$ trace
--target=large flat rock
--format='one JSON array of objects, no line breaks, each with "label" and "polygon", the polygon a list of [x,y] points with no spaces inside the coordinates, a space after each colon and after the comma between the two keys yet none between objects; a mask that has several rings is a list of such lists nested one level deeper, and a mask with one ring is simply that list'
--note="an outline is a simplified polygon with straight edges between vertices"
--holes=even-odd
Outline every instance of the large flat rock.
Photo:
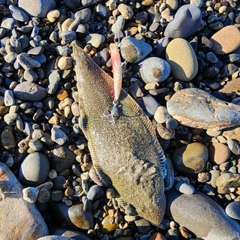
[{"label": "large flat rock", "polygon": [[0,227],[0,239],[9,240],[16,240],[20,239],[29,240],[34,240],[44,236],[48,235],[48,229],[40,213],[34,204],[29,203],[22,199],[22,191],[23,187],[18,181],[15,176],[11,171],[4,163],[0,163],[0,210],[0,218],[1,222]]},{"label": "large flat rock", "polygon": [[196,88],[187,88],[176,92],[172,97],[167,103],[167,109],[170,115],[182,124],[190,127],[197,128],[210,129],[214,129],[218,130],[233,127],[240,125],[240,107],[234,104],[219,100],[219,99],[204,91]]}]

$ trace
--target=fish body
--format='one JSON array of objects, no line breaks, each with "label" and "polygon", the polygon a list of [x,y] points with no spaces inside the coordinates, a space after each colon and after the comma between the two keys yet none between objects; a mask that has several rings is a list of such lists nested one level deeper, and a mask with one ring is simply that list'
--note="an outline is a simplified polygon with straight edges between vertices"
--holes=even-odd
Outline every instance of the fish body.
[{"label": "fish body", "polygon": [[88,145],[94,167],[100,170],[111,179],[112,185],[118,193],[123,201],[133,207],[139,216],[148,220],[152,223],[157,225],[161,223],[165,212],[166,203],[164,191],[164,173],[165,155],[157,139],[152,125],[150,121],[136,102],[122,89],[120,93],[116,119],[114,124],[110,124],[108,120],[104,119],[103,114],[106,110],[112,108],[113,100],[112,91],[114,87],[113,79],[96,65],[88,55],[75,43],[72,44],[76,76],[79,95],[80,119],[80,126],[88,141]]}]

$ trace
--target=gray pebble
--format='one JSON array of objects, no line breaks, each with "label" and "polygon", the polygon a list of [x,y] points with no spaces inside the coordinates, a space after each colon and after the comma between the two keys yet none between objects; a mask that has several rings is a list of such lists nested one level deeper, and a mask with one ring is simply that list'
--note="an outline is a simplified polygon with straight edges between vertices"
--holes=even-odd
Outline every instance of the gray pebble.
[{"label": "gray pebble", "polygon": [[79,18],[80,19],[80,23],[85,24],[83,23],[88,23],[90,19],[91,15],[91,10],[89,8],[85,8],[81,10],[76,12],[75,14],[75,18]]},{"label": "gray pebble", "polygon": [[20,9],[17,7],[13,5],[9,5],[9,9],[12,16],[15,20],[22,22],[27,22],[29,19],[28,15]]},{"label": "gray pebble", "polygon": [[26,49],[29,45],[29,38],[25,35],[21,35],[18,40],[21,46],[21,49]]},{"label": "gray pebble", "polygon": [[47,90],[47,93],[52,94],[54,94],[58,88],[61,78],[60,77],[58,70],[54,70],[54,72],[53,70],[49,76],[49,84],[46,90]]},{"label": "gray pebble", "polygon": [[17,59],[20,64],[25,70],[33,68],[38,68],[42,65],[37,61],[35,60],[26,53],[22,53],[18,55],[17,58]]},{"label": "gray pebble", "polygon": [[202,19],[202,17],[201,10],[197,7],[193,5],[189,4],[186,4],[181,7],[178,10],[175,15],[174,20],[171,21],[167,26],[164,33],[165,36],[171,38],[182,38],[186,39],[195,33],[198,29],[201,23]]},{"label": "gray pebble", "polygon": [[93,5],[97,3],[97,0],[83,0],[81,1],[82,5],[83,7],[84,5],[84,7]]},{"label": "gray pebble", "polygon": [[190,184],[185,182],[180,182],[182,181],[178,182],[175,186],[176,190],[182,193],[187,194],[193,194],[195,192],[195,188]]},{"label": "gray pebble", "polygon": [[79,24],[76,30],[77,33],[84,37],[88,34],[88,30],[86,26],[87,25],[81,24]]},{"label": "gray pebble", "polygon": [[41,64],[45,63],[47,60],[44,54],[41,54],[34,56],[34,59],[40,63]]},{"label": "gray pebble", "polygon": [[66,30],[62,32],[62,44],[65,45],[63,44],[68,44],[75,40],[76,40],[77,36],[75,31],[70,30],[70,31],[68,30]]},{"label": "gray pebble", "polygon": [[46,17],[47,13],[51,10],[55,8],[56,8],[56,2],[53,0],[19,0],[18,2],[18,6],[25,11],[31,16],[42,18]]},{"label": "gray pebble", "polygon": [[50,166],[49,167],[49,162],[48,158],[42,153],[36,152],[34,153],[30,153],[23,161],[20,167],[19,173],[19,177],[22,183],[29,186],[36,186],[44,182],[47,178]]},{"label": "gray pebble", "polygon": [[43,147],[43,143],[39,140],[37,140],[31,139],[28,144],[30,149],[34,151],[40,151]]},{"label": "gray pebble", "polygon": [[48,189],[46,188],[41,188],[39,191],[39,192],[38,196],[37,201],[41,203],[44,203],[48,202],[51,196],[51,195]]},{"label": "gray pebble", "polygon": [[11,106],[15,104],[15,99],[13,93],[13,91],[11,90],[6,90],[4,93],[4,105],[7,107]]},{"label": "gray pebble", "polygon": [[150,222],[145,219],[141,219],[134,221],[134,222],[138,229],[141,234],[145,234],[149,233],[152,229],[152,224],[151,226]]},{"label": "gray pebble", "polygon": [[37,199],[39,191],[37,188],[33,187],[27,187],[22,190],[23,198],[26,201],[30,203],[35,203]]},{"label": "gray pebble", "polygon": [[4,18],[1,23],[1,27],[6,29],[11,30],[13,29],[16,23],[17,22],[13,19],[15,18]]},{"label": "gray pebble", "polygon": [[218,62],[218,58],[216,56],[213,52],[208,52],[206,55],[206,60],[211,63],[217,63]]},{"label": "gray pebble", "polygon": [[32,55],[38,55],[42,53],[44,49],[43,48],[42,46],[37,46],[39,47],[35,47],[31,49],[27,52],[27,54]]},{"label": "gray pebble", "polygon": [[53,235],[47,235],[49,236],[45,236],[37,239],[38,240],[70,240],[73,238],[63,237],[65,236]]},{"label": "gray pebble", "polygon": [[93,201],[97,200],[98,199],[102,198],[106,195],[105,194],[101,186],[97,185],[93,185],[89,190],[87,194],[87,199]]},{"label": "gray pebble", "polygon": [[46,95],[47,94],[46,89],[34,83],[27,81],[19,84],[15,87],[13,91],[15,96],[20,99],[22,100],[33,101],[39,101],[43,99]]},{"label": "gray pebble", "polygon": [[228,204],[225,210],[227,215],[232,218],[238,220],[240,220],[240,202],[232,202]]},{"label": "gray pebble", "polygon": [[122,39],[120,48],[121,52],[121,56],[128,62],[132,63],[136,63],[140,61],[146,57],[152,50],[152,46],[147,43],[143,41],[141,41],[135,38],[129,36]]},{"label": "gray pebble", "polygon": [[9,52],[8,54],[4,56],[4,60],[8,63],[13,63],[17,57],[17,53],[13,52]]},{"label": "gray pebble", "polygon": [[202,193],[198,192],[194,194],[180,194],[172,189],[169,191],[165,192],[167,197],[167,205],[166,216],[172,218],[181,226],[185,227],[192,232],[199,238],[202,238],[206,240],[233,239],[240,239],[240,227],[238,223],[234,220],[228,217],[222,208],[213,200],[209,197]]},{"label": "gray pebble", "polygon": [[7,113],[6,115],[5,113],[3,120],[4,118],[4,120],[7,124],[8,125],[15,125],[15,122],[18,116],[17,113]]},{"label": "gray pebble", "polygon": [[96,13],[98,14],[103,18],[107,18],[108,16],[108,10],[105,5],[103,5],[99,3],[96,7]]},{"label": "gray pebble", "polygon": [[140,68],[139,72],[142,79],[145,83],[156,82],[162,82],[166,80],[170,74],[171,70],[170,65],[164,60],[160,58],[156,57],[152,57],[148,58],[139,63]]},{"label": "gray pebble", "polygon": [[81,3],[81,1],[79,0],[64,0],[64,2],[66,5],[68,7],[72,9],[76,9],[80,7]]},{"label": "gray pebble", "polygon": [[38,80],[38,76],[37,73],[32,69],[28,69],[30,70],[26,70],[24,71],[24,75],[23,75],[25,80],[32,82],[36,82],[37,78]]},{"label": "gray pebble", "polygon": [[118,35],[120,34],[121,36],[121,31],[122,31],[125,25],[125,20],[122,15],[119,15],[116,20],[116,22],[112,25],[111,30],[115,35],[117,37],[122,37]]},{"label": "gray pebble", "polygon": [[166,128],[172,130],[172,129],[176,129],[178,125],[178,122],[173,118],[171,118],[167,120],[166,123]]},{"label": "gray pebble", "polygon": [[63,56],[70,56],[72,52],[71,48],[70,48],[66,46],[57,46],[55,49],[58,55]]},{"label": "gray pebble", "polygon": [[155,113],[160,104],[149,94],[150,95],[145,96],[141,98],[137,98],[136,100],[138,104],[142,107],[144,111],[147,115],[148,116],[153,116]]},{"label": "gray pebble", "polygon": [[229,139],[227,142],[228,146],[230,150],[233,154],[238,155],[240,154],[240,147],[238,143],[234,140],[233,139]]},{"label": "gray pebble", "polygon": [[62,145],[66,142],[67,138],[67,136],[65,132],[61,130],[59,126],[55,125],[54,124],[51,130],[51,137],[52,141],[56,142],[57,144]]},{"label": "gray pebble", "polygon": [[104,35],[96,33],[93,33],[86,36],[86,41],[87,43],[92,45],[93,47],[98,48],[104,43],[105,39]]},{"label": "gray pebble", "polygon": [[159,106],[156,110],[154,114],[154,119],[159,123],[164,123],[168,120],[172,118],[171,117],[168,112],[166,107],[162,106]]}]

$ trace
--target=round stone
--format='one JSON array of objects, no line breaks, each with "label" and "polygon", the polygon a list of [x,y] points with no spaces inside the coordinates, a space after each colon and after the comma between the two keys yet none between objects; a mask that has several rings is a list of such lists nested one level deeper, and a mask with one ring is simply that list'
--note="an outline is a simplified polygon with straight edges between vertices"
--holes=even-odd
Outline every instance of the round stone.
[{"label": "round stone", "polygon": [[96,33],[93,33],[86,36],[86,41],[87,43],[92,45],[93,47],[98,48],[104,43],[105,39],[104,35]]},{"label": "round stone", "polygon": [[103,195],[105,195],[103,190],[101,186],[95,185],[93,185],[89,190],[87,194],[87,198],[92,201],[94,201],[103,197],[105,196]]},{"label": "round stone", "polygon": [[123,18],[127,20],[132,19],[132,18],[134,15],[134,13],[131,7],[125,4],[122,3],[118,5],[118,11],[120,12],[123,17]]},{"label": "round stone", "polygon": [[138,230],[141,234],[145,234],[149,233],[152,229],[152,224],[151,226],[150,222],[145,219],[140,219],[133,222],[135,223],[135,224],[138,229]]},{"label": "round stone", "polygon": [[184,39],[180,38],[176,38],[171,41],[167,46],[166,51],[166,59],[170,66],[172,71],[172,75],[177,79],[184,81],[189,81],[193,79],[196,75],[198,71],[198,63],[196,55],[192,47],[189,42],[188,42]]},{"label": "round stone", "polygon": [[192,35],[197,32],[197,31],[200,26],[202,20],[202,16],[201,11],[198,7],[191,4],[186,4],[179,8],[174,17],[174,18],[167,26],[164,33],[164,36],[171,38],[182,38],[186,39],[190,37]]},{"label": "round stone", "polygon": [[139,63],[140,68],[139,72],[141,77],[145,83],[160,82],[162,82],[167,79],[170,74],[171,70],[170,65],[164,60],[160,58],[156,57],[152,57],[148,58]]},{"label": "round stone", "polygon": [[60,58],[58,62],[58,66],[60,70],[67,70],[72,68],[72,58],[70,57],[66,57],[64,56]]},{"label": "round stone", "polygon": [[172,159],[175,169],[181,173],[197,174],[198,173],[204,171],[206,163],[207,163],[208,159],[208,151],[205,145],[202,144],[197,142],[195,142],[189,144],[185,146],[180,147],[174,150],[172,154]]},{"label": "round stone", "polygon": [[182,193],[187,194],[193,194],[195,191],[195,189],[191,184],[184,182],[181,181],[179,182],[175,185],[176,190]]},{"label": "round stone", "polygon": [[57,21],[56,20],[60,15],[60,11],[56,9],[54,10],[52,10],[48,12],[47,17],[48,20],[53,23],[53,22]]},{"label": "round stone", "polygon": [[225,162],[229,159],[230,155],[230,151],[228,147],[224,144],[216,142],[211,142],[208,147],[209,155],[209,159],[213,164],[217,164],[219,165]]},{"label": "round stone", "polygon": [[71,43],[72,41],[76,40],[77,36],[75,31],[70,30],[66,30],[62,32],[62,42],[61,42],[63,45]]},{"label": "round stone", "polygon": [[121,55],[125,61],[132,63],[136,63],[140,61],[146,57],[152,50],[152,46],[147,43],[143,41],[141,41],[135,38],[127,36],[122,39],[120,47]]},{"label": "round stone", "polygon": [[240,202],[232,202],[228,204],[225,210],[226,214],[230,217],[237,220],[240,220]]},{"label": "round stone", "polygon": [[18,2],[18,6],[25,11],[31,16],[42,18],[46,17],[46,16],[48,12],[56,7],[56,3],[55,0],[19,0]]},{"label": "round stone", "polygon": [[159,123],[164,123],[168,120],[172,118],[171,117],[168,112],[166,107],[162,106],[159,106],[156,111],[154,115],[154,119]]},{"label": "round stone", "polygon": [[212,43],[212,50],[217,54],[227,54],[234,51],[235,50],[239,47],[240,43],[240,33],[239,29],[235,26],[234,25],[230,25],[223,28],[216,32],[210,39]]},{"label": "round stone", "polygon": [[59,126],[58,125],[54,125],[51,130],[51,137],[52,141],[58,143],[56,144],[62,145],[66,142],[67,138],[67,136],[65,132],[61,130]]},{"label": "round stone", "polygon": [[30,153],[23,161],[20,167],[19,173],[19,177],[22,183],[26,185],[35,186],[39,185],[45,181],[48,175],[49,169],[49,160],[43,153],[37,152],[34,153]]}]

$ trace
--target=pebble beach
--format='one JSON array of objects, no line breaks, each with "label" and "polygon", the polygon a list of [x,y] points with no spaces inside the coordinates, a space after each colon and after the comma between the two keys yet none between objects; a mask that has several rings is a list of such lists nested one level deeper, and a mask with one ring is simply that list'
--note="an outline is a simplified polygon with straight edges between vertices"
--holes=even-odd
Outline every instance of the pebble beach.
[{"label": "pebble beach", "polygon": [[[106,1],[88,0],[0,0],[0,209],[0,239],[9,240],[19,239],[30,240],[167,240],[240,240],[240,5],[238,0],[138,0],[112,0]],[[167,176],[165,182],[166,205],[158,206],[163,212],[163,219],[159,225],[149,222],[150,215],[158,212],[157,208],[144,207],[144,211],[149,213],[146,219],[139,216],[127,205],[120,205],[114,186],[105,187],[98,183],[92,171],[94,165],[87,138],[79,121],[81,114],[80,104],[81,98],[77,85],[76,66],[72,44],[76,41],[83,50],[103,71],[112,77],[112,64],[109,45],[115,42],[118,46],[122,63],[123,88],[139,105],[150,120],[152,127],[168,161],[166,165]],[[104,142],[99,144],[110,153],[105,163],[113,162],[116,167],[120,169],[124,162],[119,155],[116,160],[112,157],[119,146],[111,148]],[[137,198],[141,193],[132,191],[129,199]],[[141,201],[143,205],[150,200],[143,193]],[[97,83],[90,87],[95,90],[101,87]],[[120,129],[127,132],[131,138],[130,129]],[[125,189],[132,184],[123,182]],[[114,177],[115,171],[108,175]]]}]

